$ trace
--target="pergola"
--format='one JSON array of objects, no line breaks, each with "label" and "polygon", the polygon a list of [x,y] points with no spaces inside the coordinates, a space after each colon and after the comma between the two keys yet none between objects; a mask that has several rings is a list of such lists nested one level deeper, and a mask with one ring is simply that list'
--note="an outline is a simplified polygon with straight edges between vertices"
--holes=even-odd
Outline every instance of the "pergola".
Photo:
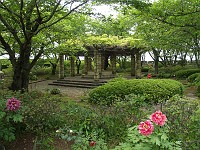
[{"label": "pergola", "polygon": [[[102,78],[103,78],[104,74],[109,72],[110,76],[115,77],[116,73],[116,57],[119,56],[131,56],[131,76],[136,76],[136,78],[141,78],[141,54],[142,52],[140,48],[136,48],[135,46],[130,46],[130,43],[123,45],[113,44],[97,43],[93,42],[96,44],[86,44],[83,46],[87,49],[86,50],[85,52],[79,52],[75,55],[80,56],[84,56],[84,71],[82,71],[82,76],[83,78],[89,75],[96,81],[97,81]],[[64,55],[66,55],[66,53],[61,53],[60,56],[59,78],[64,78]],[[72,56],[70,56],[70,76],[75,76],[75,58]],[[110,57],[110,66],[111,70],[107,71],[108,64],[108,60]],[[92,70],[92,59],[94,64],[94,68]]]}]

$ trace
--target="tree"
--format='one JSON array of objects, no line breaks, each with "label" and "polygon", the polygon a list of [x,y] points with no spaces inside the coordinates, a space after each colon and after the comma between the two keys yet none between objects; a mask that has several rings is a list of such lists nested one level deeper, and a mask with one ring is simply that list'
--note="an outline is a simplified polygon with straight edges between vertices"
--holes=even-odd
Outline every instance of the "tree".
[{"label": "tree", "polygon": [[0,2],[0,10],[1,8],[0,15],[0,41],[3,46],[4,50],[9,53],[9,58],[13,67],[14,73],[13,80],[12,84],[10,88],[12,90],[20,90],[24,91],[28,90],[29,78],[29,74],[31,69],[40,57],[44,52],[44,47],[42,44],[37,53],[32,61],[30,59],[31,53],[33,50],[32,44],[33,42],[33,38],[37,36],[40,32],[54,25],[60,21],[67,18],[71,13],[85,5],[89,0],[72,0],[68,1],[56,0],[41,1],[37,0],[22,0],[18,1],[12,0],[4,0]]}]

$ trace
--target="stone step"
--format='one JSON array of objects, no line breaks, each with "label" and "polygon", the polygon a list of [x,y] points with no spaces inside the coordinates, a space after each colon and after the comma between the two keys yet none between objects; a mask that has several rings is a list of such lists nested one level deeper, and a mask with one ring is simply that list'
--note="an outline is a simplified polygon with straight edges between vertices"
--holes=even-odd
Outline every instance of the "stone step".
[{"label": "stone step", "polygon": [[62,81],[56,80],[58,81],[53,81],[53,83],[60,84],[66,84],[79,85],[84,85],[95,86],[99,86],[105,84],[105,82],[87,82],[83,81],[85,82],[75,81]]},{"label": "stone step", "polygon": [[94,79],[90,79],[74,78],[64,78],[66,79],[61,79],[54,81],[51,83],[49,83],[49,85],[60,86],[72,87],[87,88],[94,88],[102,85],[108,82],[106,81],[108,80],[104,80],[94,81]]},{"label": "stone step", "polygon": [[75,84],[71,84],[63,83],[65,84],[61,83],[49,83],[49,85],[60,86],[72,87],[83,88],[94,88],[99,86],[97,85],[83,85]]}]

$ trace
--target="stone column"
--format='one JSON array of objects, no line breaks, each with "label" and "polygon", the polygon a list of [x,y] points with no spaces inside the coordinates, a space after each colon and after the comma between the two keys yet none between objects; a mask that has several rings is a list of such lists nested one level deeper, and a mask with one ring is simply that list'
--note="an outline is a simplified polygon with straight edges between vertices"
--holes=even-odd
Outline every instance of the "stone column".
[{"label": "stone column", "polygon": [[101,70],[104,70],[105,62],[105,54],[101,54]]},{"label": "stone column", "polygon": [[140,79],[141,77],[141,52],[140,54],[139,49],[137,49],[135,55],[136,53],[136,78]]},{"label": "stone column", "polygon": [[84,57],[84,74],[87,75],[88,73],[88,56],[86,54]]},{"label": "stone column", "polygon": [[62,79],[64,78],[64,56],[65,55],[61,54],[59,56],[59,78]]},{"label": "stone column", "polygon": [[91,71],[92,69],[92,59],[90,55],[88,58],[88,71]]},{"label": "stone column", "polygon": [[131,76],[135,76],[136,69],[135,58],[135,54],[133,54],[135,53],[131,54]]},{"label": "stone column", "polygon": [[97,81],[98,81],[100,77],[99,66],[100,68],[99,64],[100,65],[99,61],[99,57],[98,52],[95,48],[94,53],[94,80]]},{"label": "stone column", "polygon": [[74,77],[75,75],[75,61],[74,56],[70,56],[70,73],[71,77]]},{"label": "stone column", "polygon": [[111,64],[112,74],[115,75],[116,73],[116,54],[112,53],[114,54],[111,54],[110,58]]}]

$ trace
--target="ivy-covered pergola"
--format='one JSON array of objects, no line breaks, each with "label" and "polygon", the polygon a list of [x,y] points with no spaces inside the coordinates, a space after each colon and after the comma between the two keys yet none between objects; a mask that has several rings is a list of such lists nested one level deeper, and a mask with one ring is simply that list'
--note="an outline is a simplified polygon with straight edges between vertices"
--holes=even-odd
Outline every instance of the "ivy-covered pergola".
[{"label": "ivy-covered pergola", "polygon": [[[128,38],[122,38],[114,36],[110,37],[106,36],[108,35],[104,35],[102,36],[88,36],[90,37],[84,39],[83,47],[85,48],[85,51],[78,51],[77,50],[76,55],[80,56],[84,56],[84,71],[82,71],[82,77],[89,77],[87,76],[93,77],[95,81],[97,81],[105,75],[105,73],[111,77],[114,77],[116,74],[116,57],[119,56],[131,56],[131,76],[136,76],[136,78],[140,78],[141,76],[141,58],[142,48],[139,47],[139,41],[138,39]],[[60,54],[60,74],[59,78],[64,78],[64,57],[65,53],[61,53],[63,54]],[[75,76],[75,59],[72,54],[71,56],[70,54],[70,74],[71,76]],[[110,60],[110,67],[109,71],[107,70],[109,65],[109,58]],[[92,70],[92,61],[93,60],[94,67]]]}]

